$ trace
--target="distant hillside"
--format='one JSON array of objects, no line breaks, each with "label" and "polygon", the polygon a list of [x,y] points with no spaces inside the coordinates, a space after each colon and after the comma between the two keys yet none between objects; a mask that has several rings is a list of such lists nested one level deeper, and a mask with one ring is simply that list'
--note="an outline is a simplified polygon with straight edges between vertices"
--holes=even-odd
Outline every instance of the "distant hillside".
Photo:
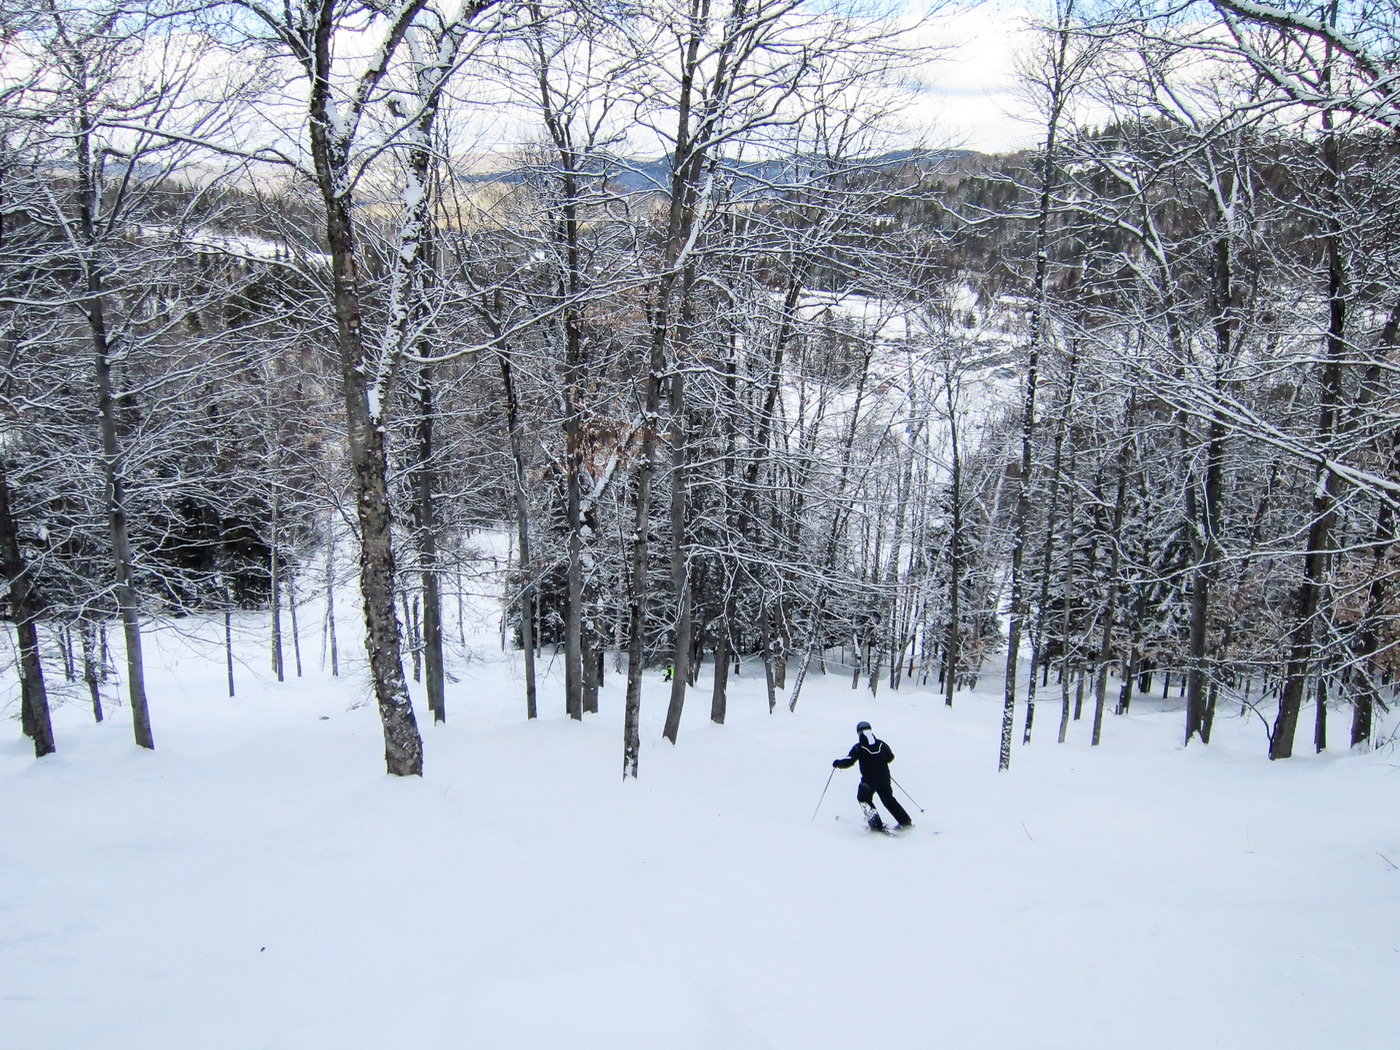
[{"label": "distant hillside", "polygon": [[[627,194],[666,190],[670,167],[670,158],[632,158],[609,156],[594,157],[590,174],[605,177],[615,191]],[[802,158],[774,158],[763,160],[726,163],[722,169],[741,184],[762,185],[781,184],[805,177],[809,162]],[[917,168],[928,169],[978,155],[974,150],[929,150],[905,149],[881,154],[852,162],[852,166],[883,171]],[[546,169],[540,165],[522,163],[484,170],[480,168],[461,177],[465,182],[522,184]]]}]

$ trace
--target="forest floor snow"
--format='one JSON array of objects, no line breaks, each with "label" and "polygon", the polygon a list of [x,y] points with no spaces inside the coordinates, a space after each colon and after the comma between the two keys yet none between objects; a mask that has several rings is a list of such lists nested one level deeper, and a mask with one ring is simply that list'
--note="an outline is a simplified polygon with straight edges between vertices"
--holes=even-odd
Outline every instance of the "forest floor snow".
[{"label": "forest floor snow", "polygon": [[[1009,773],[996,772],[1001,688],[961,693],[950,710],[931,688],[851,690],[849,672],[808,676],[797,710],[770,713],[752,662],[732,684],[727,725],[709,723],[709,668],[690,695],[676,746],[660,737],[669,686],[653,671],[646,678],[639,780],[621,779],[623,680],[609,672],[598,713],[577,724],[564,717],[558,660],[540,689],[541,718],[526,722],[519,654],[501,654],[489,610],[471,641],[475,657],[453,662],[446,725],[432,726],[415,686],[426,757],[422,779],[384,775],[382,734],[359,663],[338,679],[318,667],[280,685],[252,667],[266,663],[256,616],[243,620],[237,697],[225,696],[221,623],[181,620],[152,633],[146,659],[156,751],[134,747],[128,709],[109,700],[108,720],[96,725],[75,692],[54,712],[59,752],[37,763],[12,720],[0,754],[0,1045],[37,1050],[223,1050],[412,1047],[422,1050],[826,1050],[830,1048],[1375,1048],[1395,1046],[1400,962],[1400,759],[1393,747],[1358,756],[1341,749],[1270,764],[1260,721],[1221,712],[1211,746],[1182,748],[1178,704],[1141,698],[1127,717],[1106,716],[1103,746],[1090,749],[1088,713],[1057,746],[1058,703],[1043,705],[1032,745],[1015,747]],[[813,820],[832,759],[846,753],[862,718],[895,750],[894,777],[917,798],[916,827],[899,838],[869,835],[859,823],[855,771],[837,771]]]}]

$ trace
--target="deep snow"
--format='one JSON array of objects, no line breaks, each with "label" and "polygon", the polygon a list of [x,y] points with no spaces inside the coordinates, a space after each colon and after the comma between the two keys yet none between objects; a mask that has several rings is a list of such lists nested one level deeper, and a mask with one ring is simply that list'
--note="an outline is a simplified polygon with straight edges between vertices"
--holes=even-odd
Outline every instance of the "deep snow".
[{"label": "deep snow", "polygon": [[[0,1046],[31,1050],[385,1047],[568,1050],[908,1048],[1394,1047],[1400,973],[1400,759],[1391,747],[1366,756],[1337,752],[1269,764],[1259,721],[1221,715],[1211,747],[1181,748],[1178,703],[1139,699],[1128,717],[1106,717],[1103,746],[1091,750],[1087,717],[1056,745],[1057,704],[1041,708],[1036,740],[996,773],[1001,684],[992,678],[947,709],[931,689],[851,691],[849,674],[809,675],[797,711],[768,714],[754,663],[732,682],[729,725],[709,724],[708,672],[690,696],[677,747],[660,738],[668,685],[648,675],[639,781],[621,781],[622,680],[609,672],[600,714],[575,724],[563,716],[558,662],[541,691],[541,719],[526,722],[518,654],[501,654],[490,600],[477,603],[472,660],[453,662],[445,727],[424,722],[426,775],[401,781],[383,774],[382,734],[357,660],[339,680],[319,668],[316,606],[302,609],[305,677],[278,685],[264,670],[265,617],[241,620],[237,698],[225,697],[220,623],[178,620],[151,634],[147,660],[156,751],[133,746],[128,709],[108,699],[108,721],[96,726],[77,692],[55,712],[59,753],[38,762],[10,719],[0,755]],[[894,775],[925,809],[902,838],[869,835],[857,822],[855,771],[837,771],[815,821],[811,818],[833,759],[847,752],[862,717],[895,749]],[[341,618],[343,653],[358,646],[358,623]],[[16,713],[12,668],[0,695]]]}]

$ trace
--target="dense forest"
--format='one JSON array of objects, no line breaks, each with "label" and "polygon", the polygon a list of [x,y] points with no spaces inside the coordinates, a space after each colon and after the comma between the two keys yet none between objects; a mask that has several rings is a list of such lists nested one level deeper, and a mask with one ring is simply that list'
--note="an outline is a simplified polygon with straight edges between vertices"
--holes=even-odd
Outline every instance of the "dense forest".
[{"label": "dense forest", "polygon": [[[674,744],[687,699],[723,723],[730,666],[757,661],[772,708],[798,706],[806,675],[844,671],[858,689],[937,684],[947,705],[982,673],[1006,671],[1000,766],[1046,702],[1060,722],[1124,713],[1141,690],[1182,689],[1187,744],[1208,743],[1217,706],[1256,713],[1273,759],[1291,756],[1306,709],[1316,749],[1328,747],[1328,713],[1347,719],[1340,740],[1369,747],[1396,672],[1400,367],[1400,28],[1394,7],[1347,0],[1056,1],[1022,61],[1023,87],[1040,112],[1039,149],[998,157],[945,148],[901,119],[917,76],[938,77],[914,30],[930,9],[778,0],[212,2],[0,0],[0,542],[23,728],[40,756],[55,749],[44,675],[85,682],[99,720],[107,676],[118,673],[141,746],[155,746],[143,689],[141,631],[152,618],[271,609],[271,663],[278,677],[295,638],[299,581],[359,578],[366,654],[391,774],[421,773],[424,749],[406,685],[408,659],[436,719],[447,718],[445,607],[472,566],[474,530],[509,529],[514,555],[504,622],[524,657],[523,710],[537,713],[535,654],[547,647],[563,660],[567,712],[584,719],[609,665],[628,679],[623,775],[636,777],[642,673],[665,664],[673,675],[665,734]],[[484,156],[473,143],[492,122],[521,128],[515,148]],[[703,662],[715,668],[708,697],[693,690]]]}]

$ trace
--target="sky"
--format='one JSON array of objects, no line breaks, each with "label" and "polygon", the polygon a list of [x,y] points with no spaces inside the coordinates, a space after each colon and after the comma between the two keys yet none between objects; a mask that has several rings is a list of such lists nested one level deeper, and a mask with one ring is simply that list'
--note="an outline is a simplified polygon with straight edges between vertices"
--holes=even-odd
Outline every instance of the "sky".
[{"label": "sky", "polygon": [[1024,25],[1029,14],[1022,3],[992,1],[968,10],[958,10],[931,18],[919,32],[927,34],[932,44],[943,44],[950,49],[927,69],[922,97],[925,109],[917,121],[929,123],[935,134],[955,145],[985,152],[1001,152],[1032,146],[1041,134],[1024,101],[1017,97],[1014,70],[1014,55],[1030,37]]},{"label": "sky", "polygon": [[[1018,96],[1015,78],[1015,57],[1032,39],[1026,27],[1034,0],[953,0],[948,4],[920,0],[902,5],[902,22],[909,27],[910,41],[925,49],[929,59],[913,72],[919,83],[911,88],[905,109],[899,116],[912,145],[960,147],[986,152],[1001,152],[1033,146],[1042,134],[1034,117],[1027,118],[1027,102]],[[462,129],[462,152],[487,155],[510,151],[539,134],[534,115],[494,104],[471,111]],[[664,151],[644,135],[630,147],[635,154],[653,156]],[[473,82],[471,95],[480,107],[484,84]]]}]

